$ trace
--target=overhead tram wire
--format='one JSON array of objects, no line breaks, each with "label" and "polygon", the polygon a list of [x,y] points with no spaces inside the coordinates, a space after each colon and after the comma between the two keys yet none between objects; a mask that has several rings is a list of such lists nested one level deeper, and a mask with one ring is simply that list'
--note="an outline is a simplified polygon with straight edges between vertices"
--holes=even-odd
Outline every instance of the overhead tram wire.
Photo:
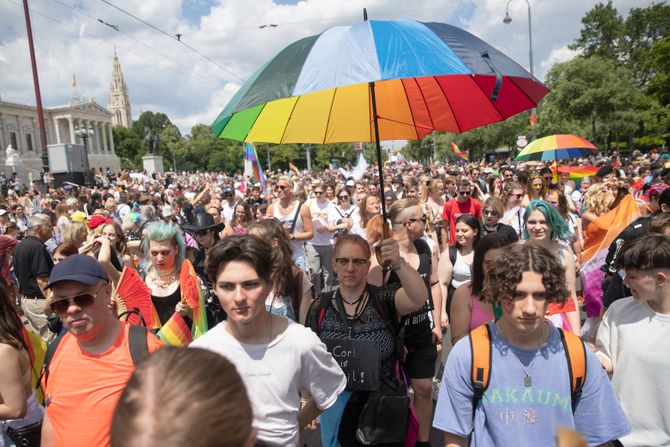
[{"label": "overhead tram wire", "polygon": [[[56,3],[90,19],[98,22],[109,27],[125,36],[173,63],[182,68],[191,76],[193,75],[192,67],[189,67],[180,63],[169,56],[127,33],[121,30],[119,26],[111,24],[80,9],[63,2],[60,0],[51,0]],[[215,81],[200,76],[196,76],[200,81],[208,83],[212,85],[220,85],[220,82]]]},{"label": "overhead tram wire", "polygon": [[136,20],[165,35],[170,38],[182,44],[189,49],[202,57],[211,63],[215,65],[233,77],[241,82],[246,81],[225,67],[210,58],[206,55],[182,40],[181,41],[182,34],[178,37],[174,34],[169,33],[138,17],[114,4],[106,0],[99,0],[106,4],[131,17]]},{"label": "overhead tram wire", "polygon": [[[107,41],[99,37],[89,33],[46,14],[29,6],[29,10],[37,15],[45,18],[56,23],[73,30],[85,36],[89,37],[115,49],[115,45],[111,44]],[[181,75],[186,74],[188,77],[193,75],[190,69],[185,73],[180,70],[178,70],[163,61],[158,61],[135,52],[129,49],[122,47],[118,47],[123,50],[140,58],[157,65],[160,65],[172,71]],[[22,10],[24,5],[15,2],[12,0],[4,0]],[[203,80],[213,84],[219,85],[211,80],[203,79]]]}]

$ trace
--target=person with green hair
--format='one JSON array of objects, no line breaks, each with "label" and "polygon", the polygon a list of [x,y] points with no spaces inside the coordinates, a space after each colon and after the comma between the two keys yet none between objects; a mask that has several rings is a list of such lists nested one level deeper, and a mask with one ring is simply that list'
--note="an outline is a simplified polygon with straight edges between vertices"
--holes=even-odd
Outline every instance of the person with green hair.
[{"label": "person with green hair", "polygon": [[186,245],[182,231],[177,225],[158,221],[147,225],[143,237],[142,248],[146,258],[145,262],[141,269],[141,274],[151,293],[151,304],[158,321],[152,321],[154,329],[159,329],[157,335],[167,344],[184,347],[207,331],[206,313],[202,283],[189,260],[185,259]]},{"label": "person with green hair", "polygon": [[534,200],[529,203],[524,215],[524,223],[523,238],[528,241],[544,248],[554,255],[565,269],[566,277],[566,283],[570,296],[566,303],[560,305],[556,304],[549,305],[547,312],[548,319],[556,326],[570,331],[576,334],[580,334],[581,323],[576,293],[576,280],[575,255],[567,246],[560,243],[561,240],[567,240],[571,238],[570,228],[560,215],[557,210],[544,200]]}]

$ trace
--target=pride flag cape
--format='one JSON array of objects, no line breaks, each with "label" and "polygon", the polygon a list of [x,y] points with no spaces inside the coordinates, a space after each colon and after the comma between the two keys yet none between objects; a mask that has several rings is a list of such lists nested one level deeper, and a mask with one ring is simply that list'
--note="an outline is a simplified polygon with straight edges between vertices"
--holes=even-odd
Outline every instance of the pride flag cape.
[{"label": "pride flag cape", "polygon": [[601,267],[604,263],[610,245],[623,229],[639,216],[639,210],[633,195],[626,195],[616,208],[589,223],[585,232],[585,242],[582,254],[582,265],[580,269],[583,285],[583,292],[587,316],[599,316],[602,305],[601,281],[604,275]]},{"label": "pride flag cape", "polygon": [[300,175],[300,172],[298,168],[291,162],[289,162],[289,166],[290,170],[294,172],[296,175]]},{"label": "pride flag cape", "polygon": [[190,330],[181,315],[177,312],[164,324],[158,333],[159,338],[167,344],[174,346],[185,346],[202,335],[207,331],[207,327],[206,312],[203,293],[196,274],[192,265],[189,260],[185,259],[182,263],[179,276],[181,295],[181,300],[187,304],[192,309],[193,315],[193,324]]},{"label": "pride flag cape", "polygon": [[264,190],[266,187],[266,178],[263,171],[258,158],[256,149],[253,143],[245,143],[245,175],[248,175],[261,183]]},{"label": "pride flag cape", "polygon": [[42,387],[37,385],[43,366],[46,350],[46,344],[39,336],[28,330],[22,325],[22,333],[28,352],[32,367],[31,382],[36,395],[37,401],[43,403],[44,401],[44,397]]},{"label": "pride flag cape", "polygon": [[464,161],[467,162],[469,161],[468,151],[461,151],[457,145],[452,141],[450,144],[455,154]]}]

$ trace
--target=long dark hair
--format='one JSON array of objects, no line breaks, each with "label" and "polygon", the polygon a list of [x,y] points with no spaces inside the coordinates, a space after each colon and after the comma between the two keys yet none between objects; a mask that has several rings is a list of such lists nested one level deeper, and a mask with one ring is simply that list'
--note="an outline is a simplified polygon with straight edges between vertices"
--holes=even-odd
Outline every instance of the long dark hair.
[{"label": "long dark hair", "polygon": [[[455,220],[455,225],[462,222],[467,225],[475,231],[475,235],[473,241],[473,248],[476,248],[477,244],[481,237],[481,225],[479,220],[470,214],[462,214]],[[456,241],[455,246],[457,249],[461,249],[460,243]]]},{"label": "long dark hair", "polygon": [[11,302],[11,295],[7,286],[0,282],[0,343],[7,344],[17,349],[22,349],[28,351],[23,335],[22,330],[23,325],[14,307]]},{"label": "long dark hair", "polygon": [[486,235],[481,238],[474,249],[473,261],[472,265],[471,288],[472,295],[478,296],[483,288],[484,278],[483,266],[485,257],[488,251],[504,247],[511,244],[511,241],[500,233],[494,232]]}]

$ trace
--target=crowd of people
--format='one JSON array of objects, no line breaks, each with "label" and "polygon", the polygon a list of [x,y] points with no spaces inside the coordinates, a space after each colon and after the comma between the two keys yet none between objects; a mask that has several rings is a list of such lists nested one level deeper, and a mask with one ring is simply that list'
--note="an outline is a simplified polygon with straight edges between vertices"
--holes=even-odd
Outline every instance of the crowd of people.
[{"label": "crowd of people", "polygon": [[[224,173],[96,174],[94,186],[24,186],[14,179],[0,186],[0,446],[178,446],[303,446],[305,431],[318,429],[323,447],[374,445],[427,447],[436,428],[444,433],[444,446],[583,445],[670,446],[670,393],[660,378],[670,363],[664,353],[670,346],[670,154],[654,152],[575,160],[570,164],[595,166],[592,177],[573,177],[567,163],[513,162],[442,164],[387,164],[381,184],[374,168],[355,179],[336,169],[298,173],[269,172],[263,181]],[[584,444],[560,444],[565,428]],[[593,286],[593,264],[599,284]]]}]

